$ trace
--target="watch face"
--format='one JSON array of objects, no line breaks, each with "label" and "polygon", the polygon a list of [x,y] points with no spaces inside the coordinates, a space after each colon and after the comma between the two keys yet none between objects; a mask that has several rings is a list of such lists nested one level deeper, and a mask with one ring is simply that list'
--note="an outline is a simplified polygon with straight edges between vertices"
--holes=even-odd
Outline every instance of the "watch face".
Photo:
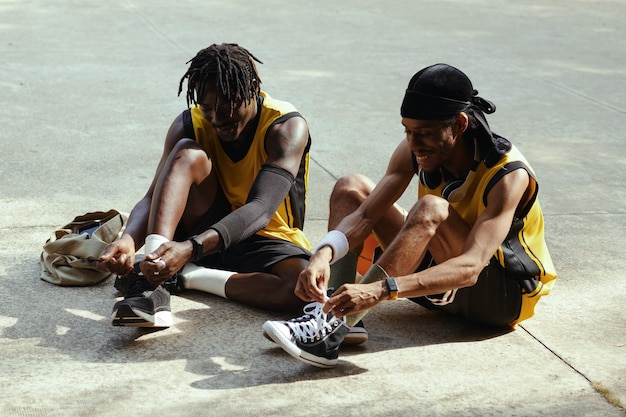
[{"label": "watch face", "polygon": [[395,279],[391,277],[390,277],[386,279],[386,283],[391,294],[392,293],[397,293],[398,289],[397,283]]}]

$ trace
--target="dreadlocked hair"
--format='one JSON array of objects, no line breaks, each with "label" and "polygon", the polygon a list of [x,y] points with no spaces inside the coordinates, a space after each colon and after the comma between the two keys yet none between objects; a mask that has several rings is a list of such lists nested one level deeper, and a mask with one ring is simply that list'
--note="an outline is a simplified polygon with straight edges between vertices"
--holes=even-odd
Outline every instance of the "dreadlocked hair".
[{"label": "dreadlocked hair", "polygon": [[191,65],[180,81],[178,93],[179,97],[183,89],[184,80],[187,80],[187,89],[186,96],[187,106],[196,105],[204,98],[211,83],[215,82],[217,90],[217,102],[214,106],[219,106],[220,100],[224,100],[230,104],[231,111],[238,107],[243,103],[248,102],[254,97],[259,94],[261,81],[254,61],[263,64],[246,49],[236,44],[221,43],[221,45],[215,44],[199,51],[196,56],[186,63]]}]

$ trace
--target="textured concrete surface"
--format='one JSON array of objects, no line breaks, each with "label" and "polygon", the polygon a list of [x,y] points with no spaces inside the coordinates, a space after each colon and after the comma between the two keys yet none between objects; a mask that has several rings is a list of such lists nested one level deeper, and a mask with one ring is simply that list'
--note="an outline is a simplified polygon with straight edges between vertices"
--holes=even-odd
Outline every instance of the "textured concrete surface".
[{"label": "textured concrete surface", "polygon": [[[0,246],[0,416],[314,416],[621,416],[626,399],[626,284],[623,274],[626,221],[626,151],[622,126],[626,123],[626,46],[623,29],[626,3],[619,1],[437,1],[389,2],[362,0],[304,2],[199,0],[113,0],[0,0]],[[420,67],[443,61],[464,69],[482,95],[498,104],[498,111],[489,118],[492,128],[517,144],[537,171],[549,245],[560,276],[552,294],[540,302],[536,316],[511,333],[495,334],[419,307],[405,300],[384,304],[366,319],[371,340],[364,346],[343,350],[339,367],[323,371],[295,361],[261,336],[261,324],[268,318],[285,318],[196,292],[172,299],[176,325],[159,333],[110,326],[108,319],[116,295],[110,281],[88,288],[60,288],[39,280],[39,252],[50,232],[80,213],[113,208],[128,212],[149,185],[168,125],[186,104],[175,95],[187,62],[200,48],[218,42],[239,42],[266,64],[260,66],[264,89],[275,97],[292,101],[309,121],[313,138],[311,187],[305,231],[314,243],[326,232],[327,200],[335,178],[356,171],[380,179],[389,155],[403,136],[398,110],[408,78]],[[411,207],[415,193],[414,187],[400,201],[405,208]]]}]

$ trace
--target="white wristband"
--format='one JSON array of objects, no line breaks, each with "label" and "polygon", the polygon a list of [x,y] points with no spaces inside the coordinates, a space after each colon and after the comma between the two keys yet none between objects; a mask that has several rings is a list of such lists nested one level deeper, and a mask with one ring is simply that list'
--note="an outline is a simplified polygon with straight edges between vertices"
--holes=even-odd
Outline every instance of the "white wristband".
[{"label": "white wristband", "polygon": [[343,257],[348,253],[349,249],[349,243],[347,237],[341,232],[337,230],[330,230],[324,237],[314,250],[314,253],[324,246],[330,246],[332,250],[332,258],[329,264],[332,264]]},{"label": "white wristband", "polygon": [[164,236],[157,234],[151,234],[145,237],[145,244],[144,251],[146,255],[150,254],[157,250],[160,246],[162,244],[170,240]]}]

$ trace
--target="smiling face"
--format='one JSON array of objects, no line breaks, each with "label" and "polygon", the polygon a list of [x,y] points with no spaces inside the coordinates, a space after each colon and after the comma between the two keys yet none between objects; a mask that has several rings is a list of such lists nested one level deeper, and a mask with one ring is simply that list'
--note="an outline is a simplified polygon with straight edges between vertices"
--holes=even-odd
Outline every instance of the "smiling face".
[{"label": "smiling face", "polygon": [[407,118],[402,118],[402,123],[405,129],[406,139],[413,154],[414,154],[418,164],[421,168],[428,172],[432,172],[443,166],[452,171],[456,171],[454,165],[467,158],[466,153],[466,148],[463,146],[458,146],[461,141],[458,140],[467,127],[467,117],[463,112],[451,123],[439,120],[419,120]]},{"label": "smiling face", "polygon": [[251,100],[238,105],[234,105],[226,98],[220,96],[218,101],[218,96],[216,84],[212,83],[208,88],[202,100],[199,100],[198,105],[204,117],[212,124],[216,131],[218,137],[221,141],[228,142],[236,141],[240,136],[249,122],[255,117],[257,112],[256,98],[254,95]]},{"label": "smiling face", "polygon": [[445,163],[448,159],[455,142],[451,126],[445,126],[444,122],[436,120],[418,120],[406,118],[402,118],[402,123],[405,129],[406,139],[413,154],[415,155],[418,165],[427,172],[431,172],[437,169]]}]

